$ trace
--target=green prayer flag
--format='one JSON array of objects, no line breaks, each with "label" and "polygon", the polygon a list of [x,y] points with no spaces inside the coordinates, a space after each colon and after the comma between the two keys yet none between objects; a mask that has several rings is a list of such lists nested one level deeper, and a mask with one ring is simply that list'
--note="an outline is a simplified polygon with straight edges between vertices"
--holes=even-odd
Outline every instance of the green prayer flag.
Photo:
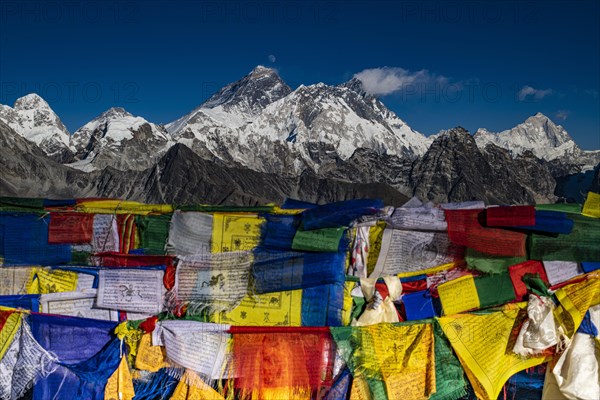
[{"label": "green prayer flag", "polygon": [[503,304],[515,300],[516,298],[512,282],[508,273],[503,273],[501,274],[487,275],[475,277],[474,280],[480,303],[480,307],[483,308]]},{"label": "green prayer flag", "polygon": [[507,272],[509,266],[517,264],[526,261],[527,257],[514,257],[496,256],[485,254],[467,247],[465,254],[465,258],[468,268],[491,274],[499,274]]},{"label": "green prayer flag", "polygon": [[302,251],[329,252],[337,252],[340,247],[340,242],[347,229],[343,227],[338,227],[336,228],[327,228],[311,230],[305,230],[299,229],[297,230],[292,243],[292,249]]},{"label": "green prayer flag", "polygon": [[463,369],[457,357],[454,353],[450,344],[437,320],[433,323],[434,331],[435,373],[436,383],[436,392],[430,396],[430,400],[456,400],[466,396],[466,383]]},{"label": "green prayer flag", "polygon": [[575,222],[571,234],[545,235],[532,233],[531,239],[530,254],[530,258],[536,260],[554,261],[595,262],[600,261],[600,219],[596,218],[588,217],[578,214],[570,214],[567,216]]},{"label": "green prayer flag", "polygon": [[137,225],[140,240],[140,244],[146,254],[161,255],[165,254],[165,245],[168,239],[169,229],[172,213],[166,214],[158,214],[140,215],[136,216],[136,227]]}]

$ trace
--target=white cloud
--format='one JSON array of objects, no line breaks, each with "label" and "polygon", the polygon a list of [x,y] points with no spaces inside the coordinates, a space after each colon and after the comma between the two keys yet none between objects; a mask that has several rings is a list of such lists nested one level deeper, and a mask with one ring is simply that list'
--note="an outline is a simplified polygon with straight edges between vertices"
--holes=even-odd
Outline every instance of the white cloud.
[{"label": "white cloud", "polygon": [[523,101],[529,98],[530,99],[532,98],[536,100],[540,100],[549,95],[553,93],[553,89],[536,89],[530,86],[526,85],[521,88],[518,93],[518,97],[519,101]]},{"label": "white cloud", "polygon": [[558,110],[555,115],[556,118],[560,120],[564,121],[571,115],[571,111],[567,110]]},{"label": "white cloud", "polygon": [[410,87],[413,92],[415,88],[433,84],[448,84],[448,78],[440,75],[433,74],[424,69],[419,71],[414,72],[398,67],[384,67],[380,68],[365,69],[353,76],[362,82],[363,89],[369,94],[377,96],[383,96],[402,91]]}]

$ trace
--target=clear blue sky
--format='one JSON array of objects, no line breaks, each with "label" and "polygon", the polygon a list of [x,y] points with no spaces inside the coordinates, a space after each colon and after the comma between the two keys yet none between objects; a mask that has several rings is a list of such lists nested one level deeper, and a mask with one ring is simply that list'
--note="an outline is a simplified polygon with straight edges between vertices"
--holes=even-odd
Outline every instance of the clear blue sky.
[{"label": "clear blue sky", "polygon": [[15,99],[32,91],[44,96],[72,132],[110,106],[121,106],[156,123],[167,123],[190,111],[223,85],[241,78],[258,64],[274,67],[291,87],[320,82],[338,84],[361,72],[371,78],[384,103],[415,129],[427,135],[459,124],[473,132],[481,126],[496,131],[509,128],[540,111],[565,127],[583,149],[600,149],[600,1],[503,1],[498,3],[479,1],[399,1],[379,2],[339,1],[309,2],[305,1],[177,2],[139,1],[61,1],[40,2],[4,0],[0,4],[0,103],[12,105]]}]

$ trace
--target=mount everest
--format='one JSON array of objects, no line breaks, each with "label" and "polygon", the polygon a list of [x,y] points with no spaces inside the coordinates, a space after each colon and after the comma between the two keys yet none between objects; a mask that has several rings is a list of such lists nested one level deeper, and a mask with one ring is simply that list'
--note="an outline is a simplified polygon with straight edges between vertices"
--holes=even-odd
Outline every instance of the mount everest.
[{"label": "mount everest", "polygon": [[[0,104],[0,130],[4,141],[18,141],[16,135],[26,141],[13,145],[47,161],[60,170],[59,176],[81,179],[78,187],[58,182],[54,187],[62,187],[60,194],[43,185],[29,196],[81,196],[148,197],[171,201],[169,193],[186,193],[185,201],[205,202],[194,198],[183,177],[170,177],[171,184],[160,188],[161,194],[143,192],[160,189],[132,180],[132,175],[175,173],[164,164],[183,157],[196,159],[189,165],[213,172],[204,178],[219,187],[218,171],[236,171],[239,175],[259,173],[258,181],[284,178],[294,183],[284,190],[280,183],[270,185],[280,188],[271,194],[266,186],[262,192],[246,197],[246,202],[274,201],[284,196],[299,195],[300,180],[304,186],[310,179],[335,185],[383,185],[406,196],[417,195],[422,198],[437,201],[449,201],[482,198],[493,204],[505,204],[555,200],[560,197],[578,200],[557,186],[557,182],[568,182],[571,187],[580,174],[592,175],[600,160],[600,151],[582,151],[565,130],[540,112],[508,131],[493,133],[481,128],[472,136],[460,127],[427,137],[412,129],[377,98],[366,94],[357,78],[338,86],[318,84],[291,89],[274,70],[259,66],[240,80],[226,86],[189,113],[163,126],[131,114],[121,108],[111,108],[70,134],[57,116],[41,97],[31,94],[18,99],[12,107]],[[26,164],[23,160],[10,164],[9,150],[3,147],[7,171],[0,179],[3,195],[15,195],[36,172],[27,171],[27,177],[22,177]],[[224,193],[217,199],[222,202],[241,201],[247,188],[239,187],[233,195]],[[109,186],[94,184],[93,179],[107,178],[106,170],[111,171]],[[352,190],[345,188],[338,197],[331,192],[328,201],[347,197]],[[569,192],[586,189],[575,185]],[[315,199],[316,193],[306,194],[305,198]],[[368,189],[362,187],[363,195],[368,197]],[[195,174],[191,171],[180,170],[182,174]],[[18,163],[21,174],[13,168]],[[212,170],[206,163],[219,167]]]}]

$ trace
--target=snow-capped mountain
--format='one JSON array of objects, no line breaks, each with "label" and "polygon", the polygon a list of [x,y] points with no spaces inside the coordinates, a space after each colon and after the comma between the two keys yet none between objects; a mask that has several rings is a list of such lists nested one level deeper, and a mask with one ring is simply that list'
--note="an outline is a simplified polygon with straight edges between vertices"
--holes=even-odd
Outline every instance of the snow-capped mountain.
[{"label": "snow-capped mountain", "polygon": [[431,141],[412,129],[374,97],[366,96],[358,80],[354,80],[339,86],[329,86],[322,83],[308,86],[302,85],[292,92],[273,69],[258,67],[243,79],[227,86],[189,114],[166,126],[176,141],[186,144],[199,154],[260,171],[290,174],[298,174],[307,169],[317,172],[322,161],[328,159],[346,160],[359,148],[368,148],[384,154],[396,154],[405,157],[413,158],[424,153]]},{"label": "snow-capped mountain", "polygon": [[164,127],[152,123],[139,116],[134,116],[122,108],[115,107],[104,112],[77,130],[71,138],[71,145],[75,152],[78,161],[69,165],[76,168],[89,171],[110,166],[117,169],[125,170],[129,169],[140,170],[148,167],[173,144],[170,136]]},{"label": "snow-capped mountain", "polygon": [[533,116],[529,117],[526,121],[509,130],[498,133],[494,133],[482,128],[478,129],[474,136],[477,144],[483,148],[487,143],[492,143],[498,146],[509,150],[515,155],[522,154],[526,151],[530,151],[538,157],[549,161],[558,158],[573,156],[577,156],[581,151],[565,129],[561,126],[557,125],[542,113],[538,113]]},{"label": "snow-capped mountain", "polygon": [[0,104],[0,119],[10,126],[14,131],[28,140],[35,143],[46,154],[57,162],[67,162],[71,160],[73,155],[69,144],[70,134],[59,118],[50,107],[46,101],[37,94],[31,93],[16,100],[13,107]]}]

